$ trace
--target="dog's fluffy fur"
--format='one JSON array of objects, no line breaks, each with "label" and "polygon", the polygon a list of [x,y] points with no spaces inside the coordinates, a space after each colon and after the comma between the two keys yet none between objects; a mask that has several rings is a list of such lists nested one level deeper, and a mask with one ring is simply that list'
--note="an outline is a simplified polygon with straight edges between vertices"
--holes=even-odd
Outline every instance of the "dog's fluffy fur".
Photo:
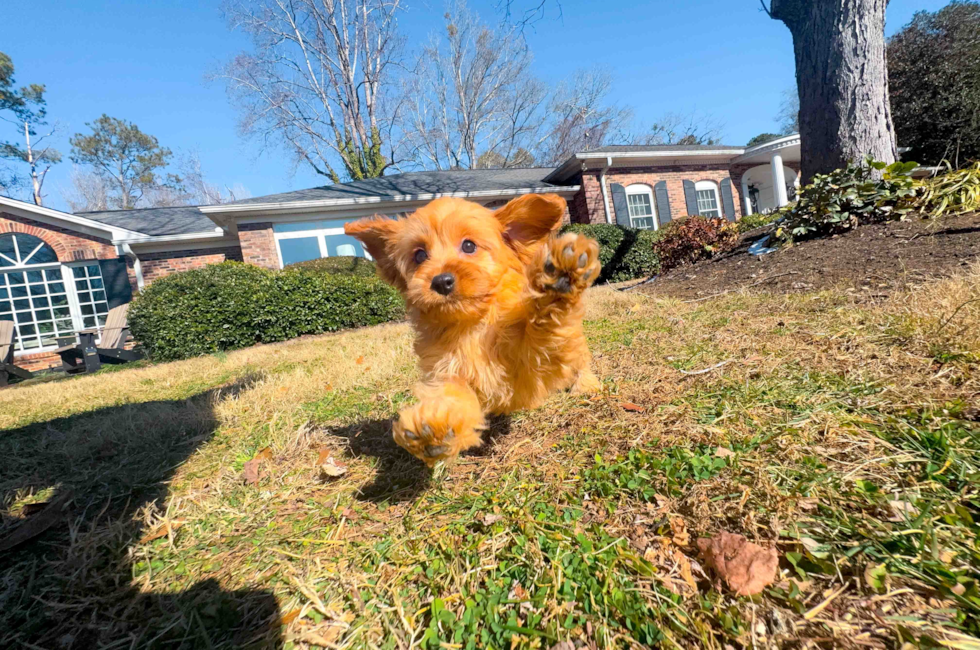
[{"label": "dog's fluffy fur", "polygon": [[[480,444],[486,414],[502,414],[539,405],[552,391],[567,388],[582,392],[595,392],[602,386],[590,368],[591,357],[582,328],[584,290],[599,276],[598,246],[594,240],[576,234],[556,235],[564,210],[564,200],[556,195],[526,195],[494,211],[461,199],[447,198],[436,199],[407,218],[395,219],[377,216],[347,224],[344,232],[361,240],[377,263],[380,275],[404,294],[417,335],[415,347],[424,377],[414,391],[420,402],[401,411],[393,431],[397,443],[430,466]],[[447,291],[446,274],[452,275],[451,289]]]}]

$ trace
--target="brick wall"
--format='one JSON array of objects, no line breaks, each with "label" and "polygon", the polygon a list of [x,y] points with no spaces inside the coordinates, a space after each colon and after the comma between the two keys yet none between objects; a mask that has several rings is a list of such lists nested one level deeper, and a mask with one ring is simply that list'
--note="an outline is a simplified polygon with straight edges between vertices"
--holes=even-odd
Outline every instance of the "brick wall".
[{"label": "brick wall", "polygon": [[177,272],[200,268],[210,264],[215,264],[227,261],[243,261],[242,250],[238,245],[219,248],[196,249],[167,252],[147,253],[138,253],[142,269],[145,284],[149,284],[157,279]]},{"label": "brick wall", "polygon": [[15,232],[32,235],[42,239],[54,249],[60,262],[65,263],[75,261],[101,259],[113,259],[118,257],[114,247],[108,239],[101,239],[82,233],[43,223],[8,213],[0,212],[0,234]]},{"label": "brick wall", "polygon": [[243,262],[270,269],[279,269],[279,259],[273,233],[272,222],[259,223],[239,224],[238,231]]},{"label": "brick wall", "polygon": [[[606,174],[606,183],[611,213],[610,222],[615,223],[614,207],[610,186],[614,183],[619,183],[625,187],[637,183],[649,185],[652,190],[658,182],[666,180],[672,218],[687,216],[687,210],[683,187],[683,180],[689,180],[695,183],[702,180],[710,180],[720,185],[721,181],[729,177],[729,167],[727,163],[707,165],[691,165],[660,167],[612,168]],[[580,223],[607,223],[600,181],[601,170],[589,170],[582,173],[582,177],[578,182],[582,187],[573,199],[573,221]],[[740,188],[732,178],[733,199],[737,217],[742,216]]]}]

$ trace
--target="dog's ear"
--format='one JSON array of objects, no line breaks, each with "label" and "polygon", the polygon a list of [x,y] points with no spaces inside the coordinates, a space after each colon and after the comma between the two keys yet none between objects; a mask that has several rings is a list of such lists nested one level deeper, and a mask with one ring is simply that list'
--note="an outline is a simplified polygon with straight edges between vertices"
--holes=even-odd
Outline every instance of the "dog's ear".
[{"label": "dog's ear", "polygon": [[502,207],[495,211],[494,215],[503,226],[505,239],[514,247],[522,250],[546,237],[561,225],[566,205],[565,200],[555,194],[530,194],[512,200]]},{"label": "dog's ear", "polygon": [[406,289],[405,280],[392,256],[395,240],[402,230],[405,220],[391,218],[377,215],[344,224],[344,234],[354,237],[362,242],[377,265],[378,271],[382,279],[399,289]]}]

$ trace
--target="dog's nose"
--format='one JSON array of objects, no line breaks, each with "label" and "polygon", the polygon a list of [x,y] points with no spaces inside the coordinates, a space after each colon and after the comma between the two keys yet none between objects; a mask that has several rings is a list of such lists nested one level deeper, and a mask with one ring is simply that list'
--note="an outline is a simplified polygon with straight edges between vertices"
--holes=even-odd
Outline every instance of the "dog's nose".
[{"label": "dog's nose", "polygon": [[434,277],[431,282],[431,289],[436,292],[447,297],[454,289],[455,285],[455,278],[453,274],[449,273],[443,273]]}]

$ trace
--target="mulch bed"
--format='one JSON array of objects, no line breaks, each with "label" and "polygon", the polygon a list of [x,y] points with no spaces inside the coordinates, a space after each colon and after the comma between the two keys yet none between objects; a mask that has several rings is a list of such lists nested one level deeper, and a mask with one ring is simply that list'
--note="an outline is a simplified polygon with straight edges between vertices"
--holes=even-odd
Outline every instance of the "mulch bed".
[{"label": "mulch bed", "polygon": [[884,294],[911,284],[918,284],[930,277],[948,275],[980,259],[980,212],[933,220],[913,219],[862,226],[846,234],[803,242],[795,246],[762,256],[748,255],[748,247],[760,237],[759,231],[745,233],[735,250],[715,259],[675,269],[636,291],[690,300],[751,287],[756,290],[778,292],[812,291],[843,286],[874,294]]}]

